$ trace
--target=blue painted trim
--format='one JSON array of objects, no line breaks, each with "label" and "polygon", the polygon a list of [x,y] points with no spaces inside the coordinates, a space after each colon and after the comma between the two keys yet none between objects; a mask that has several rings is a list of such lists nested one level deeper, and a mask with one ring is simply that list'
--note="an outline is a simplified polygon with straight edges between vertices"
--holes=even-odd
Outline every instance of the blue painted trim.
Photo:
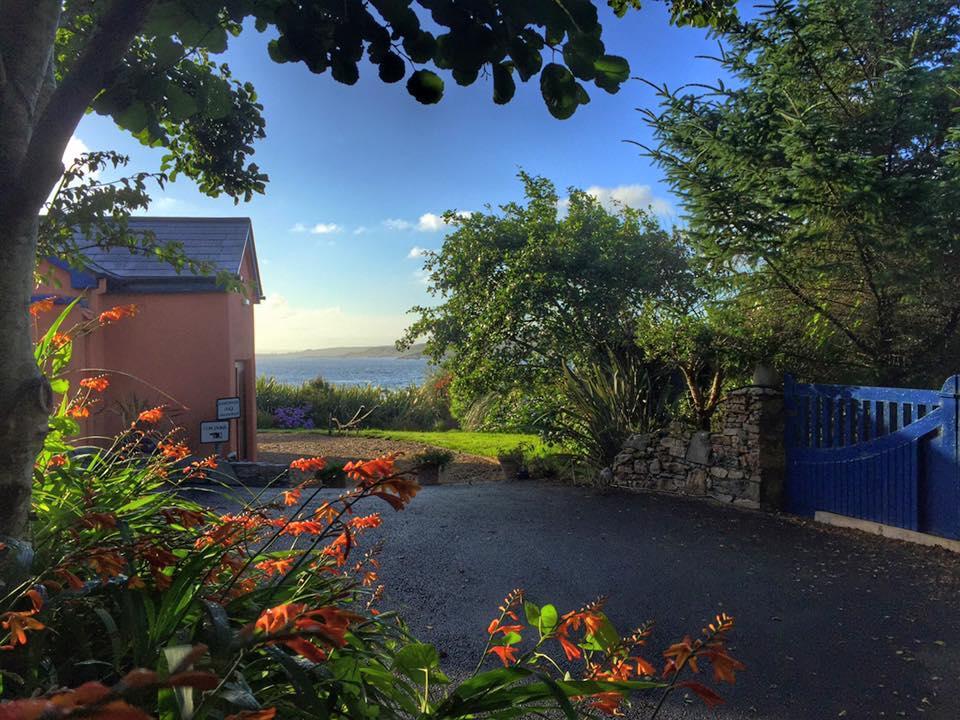
[{"label": "blue painted trim", "polygon": [[[69,296],[55,295],[49,293],[47,294],[35,294],[31,296],[30,302],[33,303],[53,297],[54,301],[54,305],[65,306],[77,299],[76,296],[72,297]],[[86,298],[81,298],[78,303],[78,306],[83,307],[88,307],[89,304]]]},{"label": "blue painted trim", "polygon": [[85,271],[76,269],[64,261],[57,258],[49,257],[46,260],[53,265],[65,271],[70,275],[71,281],[71,285],[73,289],[93,289],[98,287],[98,278],[94,275]]}]

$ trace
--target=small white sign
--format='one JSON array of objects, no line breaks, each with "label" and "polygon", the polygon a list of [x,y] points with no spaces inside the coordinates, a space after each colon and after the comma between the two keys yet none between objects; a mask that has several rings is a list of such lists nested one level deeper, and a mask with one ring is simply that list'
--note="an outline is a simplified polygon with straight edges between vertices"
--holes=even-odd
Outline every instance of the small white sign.
[{"label": "small white sign", "polygon": [[201,443],[209,444],[224,443],[228,441],[230,436],[230,431],[229,422],[225,420],[218,420],[216,421],[205,421],[200,424],[201,437],[200,439]]},{"label": "small white sign", "polygon": [[221,398],[217,400],[217,420],[223,420],[236,419],[241,417],[241,403],[239,397],[228,397],[226,398]]}]

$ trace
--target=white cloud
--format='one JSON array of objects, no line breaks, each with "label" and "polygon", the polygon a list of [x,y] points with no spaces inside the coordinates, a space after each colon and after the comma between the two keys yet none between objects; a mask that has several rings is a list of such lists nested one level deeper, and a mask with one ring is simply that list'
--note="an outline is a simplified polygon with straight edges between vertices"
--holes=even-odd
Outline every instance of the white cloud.
[{"label": "white cloud", "polygon": [[645,210],[649,209],[659,215],[673,215],[673,208],[669,201],[654,195],[650,185],[631,184],[612,187],[590,186],[584,192],[594,197],[607,209],[614,209],[618,204],[637,209]]},{"label": "white cloud", "polygon": [[162,196],[151,200],[150,207],[151,212],[166,212],[177,209],[182,205],[182,201],[169,196]]},{"label": "white cloud", "polygon": [[423,257],[428,251],[427,249],[419,246],[413,246],[408,253],[407,257],[411,259],[416,258]]},{"label": "white cloud", "polygon": [[422,232],[433,232],[438,231],[444,228],[446,224],[442,217],[433,213],[426,213],[421,215],[417,224],[417,229]]},{"label": "white cloud", "polygon": [[365,226],[358,226],[353,230],[353,234],[356,235],[361,235],[366,233],[370,230]]},{"label": "white cloud", "polygon": [[387,219],[382,223],[388,230],[403,231],[413,228],[413,224],[405,220],[399,219]]},{"label": "white cloud", "polygon": [[[436,232],[445,229],[448,225],[442,215],[428,212],[421,215],[418,219],[416,223],[401,219],[387,219],[382,223],[387,229],[397,231],[405,231],[414,229],[420,232]],[[466,218],[472,215],[472,211],[459,211],[455,213],[458,217]]]},{"label": "white cloud", "polygon": [[[89,147],[77,136],[73,135],[68,142],[66,147],[63,153],[62,160],[65,167],[69,167],[80,155],[89,152]],[[99,173],[93,173],[94,178]]]},{"label": "white cloud", "polygon": [[302,233],[309,232],[312,234],[329,234],[338,233],[343,230],[342,226],[335,223],[318,223],[310,227],[300,221],[291,227],[289,231],[295,233]]},{"label": "white cloud", "polygon": [[392,344],[410,323],[410,318],[405,314],[379,314],[375,315],[349,312],[338,306],[330,307],[308,307],[293,305],[283,295],[271,294],[255,308],[256,318],[256,344],[258,352],[284,352],[323,347],[381,345]]}]

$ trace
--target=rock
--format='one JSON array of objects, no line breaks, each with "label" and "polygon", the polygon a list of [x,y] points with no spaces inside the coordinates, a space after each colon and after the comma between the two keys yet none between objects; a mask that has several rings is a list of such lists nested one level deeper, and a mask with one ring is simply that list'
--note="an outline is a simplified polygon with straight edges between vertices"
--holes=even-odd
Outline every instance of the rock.
[{"label": "rock", "polygon": [[649,434],[639,434],[630,436],[624,444],[625,448],[642,451],[647,449],[650,445],[651,439]]},{"label": "rock", "polygon": [[724,468],[715,466],[710,469],[710,473],[713,477],[720,478],[726,478],[729,472]]},{"label": "rock", "polygon": [[711,439],[711,434],[707,431],[698,431],[692,435],[690,442],[685,455],[687,461],[705,465],[709,463],[711,452],[712,454]]}]

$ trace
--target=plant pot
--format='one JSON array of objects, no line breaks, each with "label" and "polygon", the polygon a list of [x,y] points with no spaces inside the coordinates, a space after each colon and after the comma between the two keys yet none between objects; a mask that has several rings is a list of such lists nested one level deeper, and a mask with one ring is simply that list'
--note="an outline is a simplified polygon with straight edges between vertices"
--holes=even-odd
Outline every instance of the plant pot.
[{"label": "plant pot", "polygon": [[521,463],[514,460],[503,459],[499,459],[500,467],[505,480],[511,481],[517,479],[522,467]]},{"label": "plant pot", "polygon": [[430,485],[436,485],[440,484],[440,466],[436,465],[421,465],[417,471],[417,481],[421,486]]}]

